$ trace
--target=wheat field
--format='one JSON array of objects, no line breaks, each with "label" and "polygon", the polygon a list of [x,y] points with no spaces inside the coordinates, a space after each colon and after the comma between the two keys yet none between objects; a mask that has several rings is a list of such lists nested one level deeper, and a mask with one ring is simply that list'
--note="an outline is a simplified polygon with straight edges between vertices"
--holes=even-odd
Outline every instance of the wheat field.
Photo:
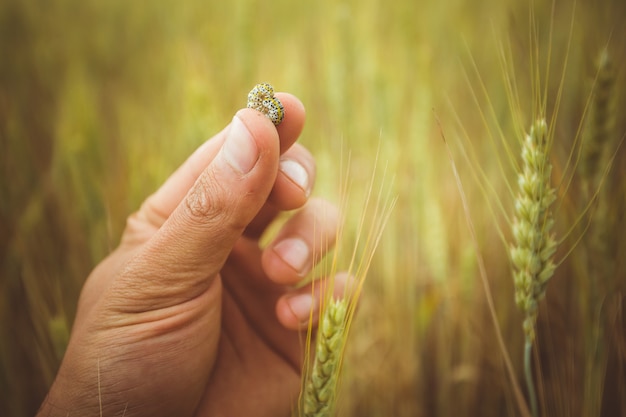
[{"label": "wheat field", "polygon": [[117,245],[126,218],[202,142],[220,130],[246,102],[247,93],[256,83],[267,82],[302,99],[308,113],[301,141],[316,157],[319,172],[314,195],[341,202],[342,155],[351,154],[349,176],[354,185],[341,244],[351,246],[362,209],[359,185],[370,181],[374,159],[386,169],[387,190],[396,202],[371,264],[343,356],[343,367],[336,416],[528,416],[528,394],[524,379],[524,315],[516,305],[510,250],[522,141],[536,119],[545,116],[551,140],[554,233],[556,237],[555,270],[538,305],[532,360],[539,416],[626,416],[626,148],[621,145],[626,133],[626,4],[623,0],[501,1],[320,0],[291,1],[107,0],[2,0],[0,12],[0,416],[33,416],[53,379],[68,338],[81,285],[93,267]]}]

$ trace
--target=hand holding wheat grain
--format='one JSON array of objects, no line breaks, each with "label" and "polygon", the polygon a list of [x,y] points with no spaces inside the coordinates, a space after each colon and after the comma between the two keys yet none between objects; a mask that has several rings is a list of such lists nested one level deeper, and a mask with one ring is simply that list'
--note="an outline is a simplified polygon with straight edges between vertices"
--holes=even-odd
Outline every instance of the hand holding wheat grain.
[{"label": "hand holding wheat grain", "polygon": [[[306,149],[294,143],[303,126],[304,108],[294,96],[280,94],[288,115],[278,128],[256,110],[245,109],[238,112],[229,126],[202,146],[130,217],[119,247],[95,269],[83,288],[72,336],[61,367],[39,416],[91,415],[124,416],[288,416],[300,389],[301,347],[296,330],[309,319],[309,311],[317,305],[310,287],[293,288],[333,243],[337,224],[334,207],[321,200],[307,202],[314,176],[314,161]],[[284,224],[273,243],[261,249],[258,239],[280,211],[305,207]]]}]

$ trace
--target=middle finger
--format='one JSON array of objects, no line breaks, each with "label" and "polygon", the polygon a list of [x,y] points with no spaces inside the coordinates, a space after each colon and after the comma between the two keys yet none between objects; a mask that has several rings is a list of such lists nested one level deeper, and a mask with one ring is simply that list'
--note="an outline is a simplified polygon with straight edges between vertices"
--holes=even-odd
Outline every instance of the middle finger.
[{"label": "middle finger", "polygon": [[318,261],[334,246],[336,240],[339,220],[339,214],[337,208],[325,200],[317,199],[312,199],[304,208],[287,221],[273,241],[264,250],[262,256],[262,267],[269,279],[278,284],[287,285],[294,285],[301,281]]},{"label": "middle finger", "polygon": [[279,212],[296,209],[305,205],[314,185],[316,170],[314,158],[306,148],[296,143],[281,156],[279,164],[279,170],[271,193],[266,203],[254,219],[245,230],[244,235],[249,238],[255,239],[260,237]]}]

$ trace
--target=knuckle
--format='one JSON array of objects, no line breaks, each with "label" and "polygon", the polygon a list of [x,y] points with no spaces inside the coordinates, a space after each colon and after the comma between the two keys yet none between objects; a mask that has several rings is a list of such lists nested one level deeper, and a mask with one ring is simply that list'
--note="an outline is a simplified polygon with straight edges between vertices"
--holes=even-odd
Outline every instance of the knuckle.
[{"label": "knuckle", "polygon": [[207,171],[200,176],[190,191],[184,202],[186,214],[185,218],[193,224],[204,226],[218,226],[222,230],[239,231],[244,229],[249,223],[248,215],[249,207],[247,207],[246,201],[249,193],[239,194],[235,193],[232,188],[225,186],[225,184],[217,179],[212,171]]},{"label": "knuckle", "polygon": [[190,218],[197,222],[202,223],[213,222],[224,217],[229,212],[227,203],[230,190],[222,186],[221,184],[209,170],[200,176],[190,191],[185,201],[185,206]]}]

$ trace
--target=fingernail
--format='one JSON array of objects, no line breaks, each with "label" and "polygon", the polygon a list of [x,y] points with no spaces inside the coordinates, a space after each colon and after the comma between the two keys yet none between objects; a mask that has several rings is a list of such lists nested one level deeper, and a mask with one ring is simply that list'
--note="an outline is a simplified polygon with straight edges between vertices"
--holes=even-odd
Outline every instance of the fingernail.
[{"label": "fingernail", "polygon": [[310,193],[309,184],[309,179],[308,174],[306,170],[302,165],[295,161],[290,159],[282,159],[280,162],[280,170],[306,193],[307,197]]},{"label": "fingernail", "polygon": [[281,258],[287,264],[301,275],[305,275],[308,271],[309,263],[309,247],[301,238],[289,238],[279,242],[274,246],[274,250]]},{"label": "fingernail", "polygon": [[308,320],[311,314],[311,310],[313,306],[313,297],[309,294],[301,294],[290,297],[286,300],[293,314],[297,317],[300,322],[304,322]]},{"label": "fingernail", "polygon": [[258,158],[258,150],[253,138],[249,131],[242,121],[235,115],[232,121],[224,144],[221,150],[222,156],[227,163],[236,171],[241,174],[247,174],[254,166]]}]

